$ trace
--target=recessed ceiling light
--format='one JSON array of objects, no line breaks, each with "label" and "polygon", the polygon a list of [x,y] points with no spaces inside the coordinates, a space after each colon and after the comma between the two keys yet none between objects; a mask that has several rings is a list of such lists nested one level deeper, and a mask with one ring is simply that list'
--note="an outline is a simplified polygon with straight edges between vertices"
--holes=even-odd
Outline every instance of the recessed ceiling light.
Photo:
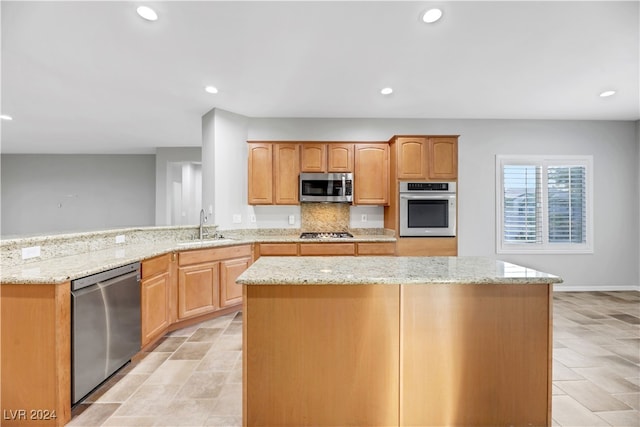
[{"label": "recessed ceiling light", "polygon": [[145,6],[139,6],[137,9],[137,13],[143,18],[150,21],[155,21],[159,18],[157,14],[154,10],[149,7]]},{"label": "recessed ceiling light", "polygon": [[209,93],[214,94],[218,93],[218,89],[216,87],[212,86],[206,86],[205,89],[205,91]]},{"label": "recessed ceiling light", "polygon": [[386,88],[381,89],[380,93],[383,95],[390,95],[393,91],[393,89],[389,87],[384,87]]},{"label": "recessed ceiling light", "polygon": [[8,115],[2,114],[1,116],[0,114],[0,119],[4,120],[8,120],[9,121],[13,120],[13,117]]},{"label": "recessed ceiling light", "polygon": [[442,10],[440,9],[435,8],[429,10],[425,12],[422,18],[425,23],[433,23],[439,20],[442,16]]},{"label": "recessed ceiling light", "polygon": [[608,91],[604,91],[598,96],[603,97],[609,97],[615,94],[617,92],[613,90],[606,90]]}]

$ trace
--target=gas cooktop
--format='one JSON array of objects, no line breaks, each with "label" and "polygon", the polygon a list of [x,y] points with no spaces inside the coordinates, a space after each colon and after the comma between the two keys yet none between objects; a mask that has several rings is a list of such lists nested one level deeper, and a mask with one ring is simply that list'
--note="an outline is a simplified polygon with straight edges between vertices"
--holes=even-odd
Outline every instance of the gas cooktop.
[{"label": "gas cooktop", "polygon": [[300,236],[300,238],[305,239],[328,238],[353,238],[353,235],[347,232],[303,232]]}]

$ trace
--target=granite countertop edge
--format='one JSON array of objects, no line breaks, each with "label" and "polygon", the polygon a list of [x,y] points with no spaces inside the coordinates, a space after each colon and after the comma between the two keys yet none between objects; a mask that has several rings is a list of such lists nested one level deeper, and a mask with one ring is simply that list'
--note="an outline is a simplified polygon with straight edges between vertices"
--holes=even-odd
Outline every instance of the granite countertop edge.
[{"label": "granite countertop edge", "polygon": [[259,243],[340,243],[377,242],[393,242],[397,240],[394,236],[384,235],[356,235],[352,238],[336,238],[302,239],[297,235],[281,235],[277,236],[251,235],[234,236],[228,232],[231,237],[219,240],[213,239],[201,241],[169,241],[141,244],[127,244],[111,248],[16,265],[0,267],[0,285],[17,284],[58,284],[128,264],[141,261],[167,253],[234,246]]},{"label": "granite countertop edge", "polygon": [[560,277],[522,266],[486,257],[463,256],[459,257],[393,257],[370,256],[359,258],[355,263],[352,257],[275,257],[261,258],[238,277],[237,283],[250,286],[257,285],[432,285],[440,284],[451,285],[485,285],[489,284],[508,285],[537,284],[541,285],[562,283]]}]

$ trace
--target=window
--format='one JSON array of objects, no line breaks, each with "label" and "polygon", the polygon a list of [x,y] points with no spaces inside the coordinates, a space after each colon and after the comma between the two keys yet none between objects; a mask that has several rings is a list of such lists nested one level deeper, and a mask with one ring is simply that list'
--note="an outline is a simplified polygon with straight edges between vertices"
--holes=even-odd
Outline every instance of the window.
[{"label": "window", "polygon": [[593,232],[592,221],[592,156],[496,156],[497,203],[497,253],[592,253]]}]

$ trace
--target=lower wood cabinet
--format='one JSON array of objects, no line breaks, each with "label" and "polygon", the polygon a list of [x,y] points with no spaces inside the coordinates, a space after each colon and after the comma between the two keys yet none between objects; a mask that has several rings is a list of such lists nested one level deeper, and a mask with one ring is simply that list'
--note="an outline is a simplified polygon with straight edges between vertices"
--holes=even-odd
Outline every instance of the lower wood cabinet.
[{"label": "lower wood cabinet", "polygon": [[357,245],[357,254],[363,256],[361,255],[380,256],[390,256],[395,254],[396,246],[395,242],[358,242]]},{"label": "lower wood cabinet", "polygon": [[195,265],[178,268],[178,319],[182,320],[188,318],[215,311],[219,306],[219,300],[218,295],[220,267],[218,262],[208,262]]},{"label": "lower wood cabinet", "polygon": [[301,243],[299,252],[301,256],[313,256],[317,255],[322,256],[326,256],[355,255],[355,243]]},{"label": "lower wood cabinet", "polygon": [[358,255],[361,256],[382,256],[386,255],[390,256],[395,255],[396,250],[395,246],[395,242],[350,242],[304,243],[294,243],[260,243],[256,244],[256,257],[263,256],[350,256]]},{"label": "lower wood cabinet", "polygon": [[240,304],[242,300],[242,287],[235,283],[236,278],[251,265],[252,253],[250,245],[204,249],[182,252],[178,254],[178,273],[177,294],[178,320],[183,320],[213,312],[220,309]]},{"label": "lower wood cabinet", "polygon": [[256,258],[260,256],[297,256],[299,244],[297,243],[260,243],[256,245]]},{"label": "lower wood cabinet", "polygon": [[173,271],[175,263],[173,261],[173,254],[167,254],[142,261],[141,266],[141,341],[142,348],[164,334],[169,326],[172,322],[172,293]]},{"label": "lower wood cabinet", "polygon": [[170,289],[171,285],[169,272],[167,272],[141,281],[141,322],[142,344],[143,347],[152,341],[158,336],[164,333],[171,323],[170,314]]},{"label": "lower wood cabinet", "polygon": [[220,307],[226,307],[242,303],[242,285],[237,284],[236,281],[237,277],[249,267],[251,263],[251,257],[244,257],[246,258],[233,259],[220,262]]}]

